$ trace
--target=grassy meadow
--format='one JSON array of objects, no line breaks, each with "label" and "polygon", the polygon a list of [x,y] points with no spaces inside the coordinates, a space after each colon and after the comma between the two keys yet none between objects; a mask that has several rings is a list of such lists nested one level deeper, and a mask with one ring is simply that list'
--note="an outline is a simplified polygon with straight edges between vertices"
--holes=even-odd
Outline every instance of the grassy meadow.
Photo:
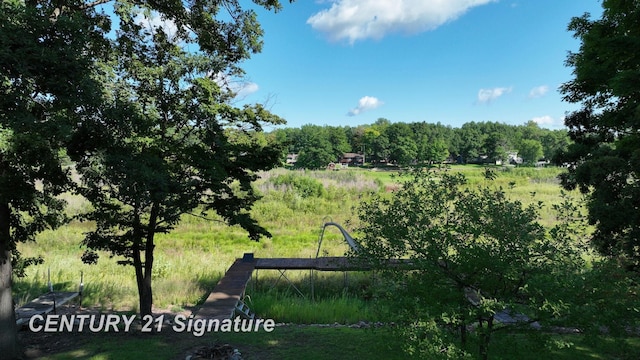
[{"label": "grassy meadow", "polygon": [[[339,223],[349,230],[357,226],[356,206],[376,192],[390,196],[398,186],[398,170],[364,168],[335,171],[304,171],[277,169],[264,173],[255,185],[263,197],[253,208],[253,216],[273,234],[272,238],[254,242],[239,228],[226,226],[215,217],[184,216],[179,226],[170,233],[157,236],[153,279],[154,305],[156,311],[178,312],[195,308],[204,300],[233,261],[249,251],[257,257],[315,257],[322,225],[329,220]],[[375,274],[364,272],[331,272],[289,271],[285,273],[290,282],[280,276],[278,271],[256,270],[247,289],[246,301],[259,316],[291,325],[277,327],[277,335],[262,332],[247,334],[212,334],[204,338],[186,338],[177,346],[169,346],[166,337],[147,338],[118,336],[118,346],[114,346],[115,334],[89,334],[77,339],[75,349],[44,358],[60,359],[79,358],[103,359],[122,358],[177,358],[195,344],[228,343],[239,344],[247,359],[295,359],[304,351],[307,358],[323,359],[333,350],[331,358],[374,358],[368,350],[375,349],[377,358],[404,358],[401,341],[392,328],[356,329],[345,327],[299,327],[298,324],[357,324],[361,322],[385,322],[386,310],[371,298]],[[85,288],[81,306],[103,311],[136,312],[138,301],[133,268],[117,265],[117,259],[104,252],[95,266],[81,263],[83,233],[92,229],[92,224],[73,222],[56,230],[40,234],[36,242],[19,245],[24,256],[43,256],[44,263],[29,267],[24,278],[15,279],[14,293],[18,306],[46,292],[49,273],[55,290],[75,291],[83,274]],[[620,341],[602,337],[595,340],[580,336],[556,335],[535,344],[517,334],[503,333],[497,337],[492,358],[559,358],[630,359],[640,355],[640,342],[635,337]],[[512,198],[527,204],[541,201],[540,221],[547,226],[555,221],[550,205],[560,200],[561,189],[557,177],[562,168],[510,168],[494,167],[495,180],[487,180],[483,166],[452,166],[448,171],[464,172],[470,186],[485,185],[500,187]],[[337,228],[328,227],[324,234],[320,256],[340,256],[348,250]],[[89,206],[83,199],[67,194],[70,215],[78,213]],[[139,348],[155,348],[161,355],[147,351],[140,356]],[[312,276],[314,287],[313,297],[311,290]],[[579,193],[571,193],[577,200]]]},{"label": "grassy meadow", "polygon": [[[299,171],[276,169],[262,174],[256,186],[264,197],[253,207],[253,216],[272,233],[273,237],[256,242],[250,240],[240,228],[227,226],[213,216],[206,218],[185,214],[180,224],[172,233],[157,235],[153,281],[154,305],[157,309],[175,311],[194,306],[203,301],[232,262],[248,251],[258,257],[315,257],[322,224],[330,219],[350,229],[356,224],[355,207],[374,192],[391,193],[397,186],[397,171],[370,169],[345,169],[338,171]],[[81,262],[83,232],[91,230],[92,224],[73,222],[54,231],[46,231],[38,236],[37,242],[19,245],[24,256],[42,256],[45,263],[28,268],[26,277],[15,280],[14,291],[18,306],[47,291],[48,274],[56,290],[76,291],[83,274],[85,289],[81,305],[105,310],[137,311],[137,296],[133,268],[116,264],[118,259],[102,253],[97,265],[86,265]],[[262,270],[257,274],[248,290],[252,304],[258,312],[284,322],[308,323],[319,322],[353,322],[375,318],[366,303],[366,287],[371,278],[367,273],[311,273],[307,271],[290,271],[286,274],[306,297],[301,297],[285,279],[276,282],[279,272]],[[547,205],[557,200],[561,190],[557,178],[561,168],[505,168],[495,167],[496,178],[490,183],[503,189],[526,204],[542,200]],[[320,256],[341,256],[348,248],[337,229],[329,227],[324,235]],[[489,183],[485,178],[483,166],[453,166],[450,171],[460,171],[466,175],[470,186]],[[315,302],[325,302],[330,310],[326,315],[315,307],[309,310],[310,278],[313,274],[316,283]],[[69,214],[76,214],[89,206],[83,199],[68,194]],[[542,222],[553,223],[552,213],[542,209]],[[298,307],[299,311],[284,310]]]}]

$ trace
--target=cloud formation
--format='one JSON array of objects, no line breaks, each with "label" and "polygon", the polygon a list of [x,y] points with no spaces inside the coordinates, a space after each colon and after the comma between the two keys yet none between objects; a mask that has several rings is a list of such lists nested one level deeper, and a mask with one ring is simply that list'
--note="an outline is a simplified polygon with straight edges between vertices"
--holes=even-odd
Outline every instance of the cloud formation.
[{"label": "cloud formation", "polygon": [[329,9],[323,10],[311,16],[306,22],[316,30],[325,33],[331,41],[337,41],[346,39],[351,44],[359,40],[370,38],[379,39],[390,33],[400,33],[413,34],[435,29],[447,22],[458,18],[471,8],[493,2],[498,0],[396,0],[392,1],[384,0],[335,0]]},{"label": "cloud formation", "polygon": [[235,89],[231,89],[236,93],[236,97],[239,98],[243,98],[258,91],[259,87],[256,83],[252,82],[244,82],[239,84]]},{"label": "cloud formation", "polygon": [[497,87],[499,88],[480,89],[478,93],[478,103],[484,104],[489,103],[495,100],[505,94],[511,92],[512,88],[510,86],[509,88],[503,87]]},{"label": "cloud formation", "polygon": [[564,126],[564,123],[565,117],[563,116],[557,119],[552,117],[548,115],[543,115],[545,116],[535,117],[531,119],[531,120],[536,123],[541,127],[550,128],[560,128]]},{"label": "cloud formation", "polygon": [[555,121],[551,116],[547,115],[539,117],[535,117],[531,120],[541,126],[544,125],[551,125],[555,123]]},{"label": "cloud formation", "polygon": [[241,78],[233,78],[226,74],[221,72],[213,75],[213,80],[221,87],[223,91],[230,91],[234,93],[236,99],[240,98],[240,99],[244,98],[253,93],[257,92],[259,88],[258,84]]},{"label": "cloud formation", "polygon": [[167,19],[163,19],[159,14],[155,13],[151,13],[149,17],[142,13],[138,13],[134,19],[137,24],[142,26],[147,29],[151,34],[156,33],[157,29],[161,29],[167,36],[171,41],[175,41],[175,37],[177,33],[178,28],[174,21]]},{"label": "cloud formation", "polygon": [[549,91],[549,87],[547,85],[543,85],[541,86],[537,86],[530,90],[529,94],[529,98],[533,99],[534,98],[539,98],[543,96]]},{"label": "cloud formation", "polygon": [[350,116],[355,116],[365,111],[371,110],[380,106],[384,103],[375,97],[367,96],[363,96],[359,101],[357,107],[349,111],[347,115]]}]

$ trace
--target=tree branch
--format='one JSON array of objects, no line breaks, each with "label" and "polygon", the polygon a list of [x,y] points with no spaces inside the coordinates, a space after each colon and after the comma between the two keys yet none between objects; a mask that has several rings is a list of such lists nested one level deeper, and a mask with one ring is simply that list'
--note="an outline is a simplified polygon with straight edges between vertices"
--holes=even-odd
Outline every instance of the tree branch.
[{"label": "tree branch", "polygon": [[95,1],[82,5],[78,8],[82,10],[98,6],[109,2],[113,0],[95,0]]},{"label": "tree branch", "polygon": [[191,212],[185,214],[189,215],[205,220],[210,221],[217,222],[221,223],[226,224],[226,222],[222,220],[214,219],[209,218],[204,216],[192,213],[189,213]]}]

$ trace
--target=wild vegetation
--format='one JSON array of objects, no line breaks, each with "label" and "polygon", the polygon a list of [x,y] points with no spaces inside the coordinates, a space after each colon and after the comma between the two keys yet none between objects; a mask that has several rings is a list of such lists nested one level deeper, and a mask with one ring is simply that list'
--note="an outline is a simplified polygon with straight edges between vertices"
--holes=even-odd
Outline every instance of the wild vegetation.
[{"label": "wild vegetation", "polygon": [[[593,255],[586,246],[587,228],[580,206],[564,193],[559,194],[549,210],[556,219],[551,226],[542,225],[539,214],[543,202],[534,202],[525,206],[520,200],[508,197],[509,190],[493,186],[490,181],[497,176],[488,169],[484,173],[488,181],[472,187],[466,186],[465,175],[443,171],[414,171],[401,181],[402,185],[392,196],[376,196],[359,207],[361,247],[354,255],[380,271],[382,287],[380,297],[393,309],[407,337],[415,339],[411,344],[411,354],[429,358],[469,358],[476,354],[483,359],[488,359],[490,343],[496,332],[512,331],[516,328],[551,329],[555,326],[576,327],[582,331],[602,331],[597,327],[606,325],[611,330],[633,327],[637,319],[631,309],[633,301],[626,282],[607,281],[611,295],[599,291],[605,284],[595,278],[602,276],[601,268],[609,269],[609,262]],[[619,318],[593,317],[595,303],[603,300],[618,311]],[[389,258],[410,260],[406,266],[388,266]],[[469,346],[469,338],[473,338],[478,347],[474,352]],[[583,320],[570,317],[578,307]]]},{"label": "wild vegetation", "polygon": [[[234,259],[252,251],[256,257],[314,257],[316,252],[321,226],[328,218],[347,225],[356,239],[365,240],[365,231],[354,231],[367,226],[366,217],[358,216],[357,207],[377,197],[392,199],[402,189],[397,172],[356,169],[336,171],[309,171],[277,169],[262,174],[255,188],[263,196],[252,209],[252,215],[273,234],[273,238],[252,242],[241,229],[224,225],[215,217],[205,219],[185,214],[173,233],[158,236],[154,277],[156,293],[154,304],[156,311],[180,311],[193,308],[200,304]],[[262,317],[275,319],[280,322],[300,324],[357,324],[361,321],[371,322],[400,323],[396,310],[402,308],[384,296],[389,290],[389,276],[370,272],[334,273],[286,272],[292,284],[283,279],[278,280],[279,272],[257,271],[248,287],[248,304]],[[16,293],[21,303],[46,290],[47,274],[50,268],[54,286],[60,290],[76,290],[81,271],[85,280],[83,306],[112,311],[137,311],[136,282],[128,269],[117,264],[118,258],[101,257],[96,265],[86,265],[80,260],[83,250],[79,245],[84,233],[92,228],[90,224],[75,222],[58,229],[41,234],[37,242],[21,245],[20,250],[27,256],[45,256],[45,263],[27,268],[27,277],[16,282]],[[563,205],[557,175],[564,170],[557,168],[530,168],[490,167],[493,180],[487,179],[487,169],[481,166],[455,166],[447,172],[466,175],[468,189],[489,186],[504,189],[508,202],[519,201],[525,206],[535,206],[540,216],[540,225],[550,227],[559,222],[553,206]],[[409,351],[425,351],[426,342],[407,341],[426,329],[421,326],[403,335],[389,329],[383,331],[386,337],[397,339],[397,348]],[[339,256],[347,252],[348,248],[337,231],[326,231],[321,254]],[[568,342],[550,337],[538,344],[563,353],[577,350]],[[560,324],[578,326],[594,319],[594,309],[583,307],[585,318],[565,317]],[[90,205],[77,197],[66,197],[71,205],[69,216]],[[506,341],[501,331],[492,336],[491,354]],[[480,346],[472,332],[467,346]],[[595,255],[585,252],[585,260],[592,264]],[[531,342],[524,337],[514,343],[518,346]],[[314,298],[311,297],[311,275],[314,280]],[[623,311],[622,305],[611,307]],[[600,302],[608,299],[600,294]],[[559,324],[556,320],[544,324]],[[418,294],[412,290],[405,294]],[[538,209],[538,202],[545,204]],[[411,296],[405,299],[412,302]]]},{"label": "wild vegetation", "polygon": [[[439,124],[394,122],[380,118],[375,124],[353,128],[307,126],[264,133],[261,125],[283,122],[259,105],[234,108],[232,82],[244,75],[238,64],[260,50],[262,32],[253,9],[241,7],[238,0],[200,0],[184,3],[114,1],[112,14],[95,9],[106,1],[5,1],[0,2],[0,299],[0,354],[11,359],[20,357],[13,306],[43,292],[50,275],[56,290],[73,290],[80,273],[89,285],[83,295],[83,305],[116,311],[153,312],[152,305],[174,311],[198,305],[233,259],[248,251],[262,257],[340,255],[347,251],[338,234],[329,235],[317,250],[318,226],[329,219],[348,225],[363,242],[356,258],[382,266],[390,256],[403,258],[410,270],[384,266],[371,273],[337,274],[296,273],[282,281],[282,274],[254,279],[248,302],[264,316],[282,321],[351,323],[363,320],[388,322],[392,347],[423,357],[490,357],[492,340],[576,353],[570,341],[554,332],[570,331],[624,345],[626,351],[611,356],[638,358],[628,338],[637,335],[639,246],[638,181],[640,165],[637,76],[640,11],[636,2],[604,0],[602,19],[591,20],[588,14],[573,19],[568,27],[581,42],[580,50],[567,56],[576,77],[561,87],[565,100],[582,105],[565,119],[569,132],[540,129],[533,121],[517,127],[489,122],[464,124],[459,130]],[[534,163],[544,158],[569,167],[560,177],[562,188],[585,196],[586,211],[563,193],[555,179],[559,170],[503,167],[459,167],[432,172],[414,171],[409,182],[390,178],[388,173],[362,170],[320,172],[269,170],[292,152],[298,153],[297,168],[321,169],[347,152],[358,152],[376,166],[392,164],[393,168],[451,163]],[[176,25],[172,34],[152,23],[155,16]],[[279,0],[254,0],[266,10],[279,10]],[[506,326],[505,313],[521,326]],[[156,279],[157,300],[152,297],[151,279]],[[120,264],[134,265],[134,278]],[[14,286],[13,276],[27,275]],[[272,234],[272,240],[253,241]]]},{"label": "wild vegetation", "polygon": [[[354,207],[374,193],[390,195],[398,186],[395,172],[358,169],[338,171],[308,171],[277,169],[261,174],[261,179],[254,185],[262,197],[251,210],[251,215],[273,234],[272,238],[254,242],[238,227],[229,227],[213,215],[206,218],[184,214],[180,223],[171,234],[158,234],[156,262],[156,286],[160,289],[154,302],[157,307],[196,305],[234,259],[246,252],[254,252],[257,257],[315,257],[321,226],[328,217],[352,230],[358,222]],[[28,278],[16,280],[17,293],[23,301],[45,290],[47,271],[50,267],[54,283],[68,290],[75,290],[81,270],[86,280],[85,306],[101,306],[106,309],[134,310],[138,307],[132,299],[136,292],[130,271],[125,267],[116,265],[119,258],[111,258],[107,252],[102,255],[96,265],[82,264],[81,257],[84,250],[80,245],[85,233],[93,229],[93,224],[74,221],[56,230],[50,230],[39,235],[37,242],[21,244],[20,249],[27,256],[44,256],[45,263],[27,269]],[[510,189],[511,195],[529,203],[540,200],[548,203],[556,200],[560,190],[556,177],[560,169],[515,168],[503,171],[498,168],[495,184]],[[348,250],[337,231],[327,231],[321,251],[329,255],[342,255]],[[470,185],[486,183],[483,166],[454,166],[454,171],[466,174]],[[78,196],[67,195],[68,215],[71,216],[90,208],[90,204]],[[301,190],[294,184],[309,183],[315,190],[319,183],[323,190],[313,196],[304,195],[308,190]],[[543,211],[543,218],[553,221],[551,210]],[[282,177],[293,179],[285,182]],[[29,286],[33,289],[26,293]]]},{"label": "wild vegetation", "polygon": [[[193,306],[206,295],[235,258],[241,257],[244,252],[254,252],[257,257],[315,257],[320,228],[326,216],[331,216],[334,221],[344,223],[353,218],[352,207],[362,198],[393,183],[389,174],[371,176],[365,171],[326,172],[322,171],[307,172],[277,169],[262,174],[255,187],[262,197],[252,209],[252,216],[274,235],[271,239],[263,239],[259,242],[252,241],[239,227],[229,227],[216,216],[203,217],[185,214],[176,229],[169,234],[159,234],[156,243],[156,269],[153,277],[159,290],[154,303],[159,308]],[[87,281],[84,302],[86,306],[98,306],[106,309],[137,310],[137,305],[132,302],[135,290],[130,271],[125,267],[116,265],[119,258],[112,258],[105,251],[95,265],[82,264],[81,258],[84,250],[80,245],[86,231],[92,231],[94,225],[75,221],[55,231],[47,231],[40,235],[37,242],[19,247],[26,256],[46,255],[44,264],[27,269],[28,278],[16,280],[17,293],[23,301],[46,288],[47,269],[51,268],[51,273],[55,284],[69,290],[76,289],[81,270]],[[343,255],[347,249],[342,243],[338,233],[327,232],[322,250],[333,255]],[[84,211],[91,204],[76,196],[67,196],[69,216]],[[319,185],[322,190],[311,195],[300,183],[317,190]]]}]

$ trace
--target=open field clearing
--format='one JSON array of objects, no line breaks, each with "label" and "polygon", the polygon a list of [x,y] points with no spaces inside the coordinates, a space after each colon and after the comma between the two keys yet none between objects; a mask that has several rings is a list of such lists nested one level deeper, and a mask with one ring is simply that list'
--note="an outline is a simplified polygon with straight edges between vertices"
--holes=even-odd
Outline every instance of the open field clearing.
[{"label": "open field clearing", "polygon": [[[259,316],[290,325],[277,327],[273,333],[213,333],[202,337],[166,332],[161,335],[89,334],[77,335],[72,342],[62,334],[46,334],[47,339],[63,344],[59,350],[45,349],[35,341],[40,334],[22,334],[34,358],[57,359],[157,359],[180,359],[202,345],[229,344],[240,351],[245,359],[300,359],[300,349],[305,348],[305,359],[325,359],[329,352],[334,359],[368,358],[383,359],[405,358],[402,336],[390,324],[389,309],[375,299],[376,274],[369,272],[312,272],[308,270],[286,271],[286,279],[276,270],[256,270],[247,288],[246,302]],[[332,171],[296,171],[277,169],[262,175],[256,186],[264,197],[253,207],[253,214],[274,236],[257,242],[249,240],[241,229],[227,226],[215,218],[186,215],[173,232],[157,236],[153,283],[155,311],[172,314],[187,313],[197,309],[233,261],[246,253],[253,253],[256,258],[290,257],[315,258],[323,222],[336,221],[350,230],[356,227],[355,207],[374,193],[390,196],[398,187],[398,171],[359,169]],[[49,275],[56,291],[76,291],[82,274],[84,280],[83,309],[130,314],[137,311],[137,292],[132,268],[118,265],[116,259],[103,252],[97,265],[86,265],[81,262],[83,233],[92,229],[91,223],[72,222],[58,230],[43,232],[35,243],[20,244],[20,249],[24,256],[43,256],[44,263],[27,268],[27,277],[16,279],[14,290],[16,301],[20,305],[46,292]],[[640,355],[640,341],[634,337],[618,340],[612,338],[575,335],[543,334],[531,337],[505,332],[495,337],[491,358],[632,359]],[[489,185],[502,188],[510,198],[520,200],[524,205],[541,202],[540,220],[545,226],[556,221],[550,205],[559,202],[561,191],[556,177],[562,169],[512,168],[493,168],[495,180],[486,180],[484,166],[455,166],[447,171],[462,172],[467,176],[468,186]],[[338,230],[328,227],[324,234],[320,256],[342,256],[349,249]],[[68,195],[70,215],[79,213],[89,205],[80,198]],[[307,324],[341,324],[320,327]],[[580,194],[572,193],[577,201]],[[378,322],[386,324],[376,328]]]},{"label": "open field clearing", "polygon": [[[329,220],[342,224],[349,230],[357,221],[353,209],[372,192],[392,192],[399,172],[356,169],[337,171],[295,171],[276,169],[263,175],[256,185],[264,197],[253,207],[253,214],[274,236],[257,242],[249,240],[241,229],[227,226],[215,219],[187,215],[172,233],[158,235],[154,270],[154,306],[159,309],[178,309],[195,306],[204,299],[232,262],[244,253],[254,253],[256,257],[315,257],[322,224]],[[82,305],[107,310],[136,311],[137,295],[132,268],[116,264],[118,260],[103,252],[97,265],[86,265],[81,262],[83,233],[91,230],[92,224],[73,222],[54,231],[47,231],[39,235],[37,242],[19,245],[24,257],[43,256],[44,263],[28,268],[26,277],[15,281],[15,294],[18,306],[46,291],[49,271],[55,290],[77,291],[81,272],[84,276],[85,288]],[[495,168],[496,178],[491,183],[501,187],[511,196],[525,203],[543,201],[547,210],[550,203],[557,201],[560,191],[556,177],[561,169],[511,168],[504,170]],[[342,256],[348,248],[338,230],[330,228],[325,234],[320,256]],[[321,185],[322,193],[309,195],[289,184],[274,185],[274,179],[284,176],[310,179],[310,184]],[[489,182],[483,176],[484,168],[477,166],[455,166],[449,171],[462,171],[467,177],[470,185]],[[76,214],[88,206],[81,198],[69,196],[70,214]],[[304,283],[308,282],[309,272],[299,271],[287,273],[292,280]],[[259,276],[264,284],[270,275],[277,278],[278,272],[263,271]],[[553,222],[552,212],[542,209],[542,222]],[[342,283],[342,274],[338,275],[336,281],[331,281],[335,274],[323,274],[332,282]],[[329,295],[330,299],[342,295],[341,291]]]}]

